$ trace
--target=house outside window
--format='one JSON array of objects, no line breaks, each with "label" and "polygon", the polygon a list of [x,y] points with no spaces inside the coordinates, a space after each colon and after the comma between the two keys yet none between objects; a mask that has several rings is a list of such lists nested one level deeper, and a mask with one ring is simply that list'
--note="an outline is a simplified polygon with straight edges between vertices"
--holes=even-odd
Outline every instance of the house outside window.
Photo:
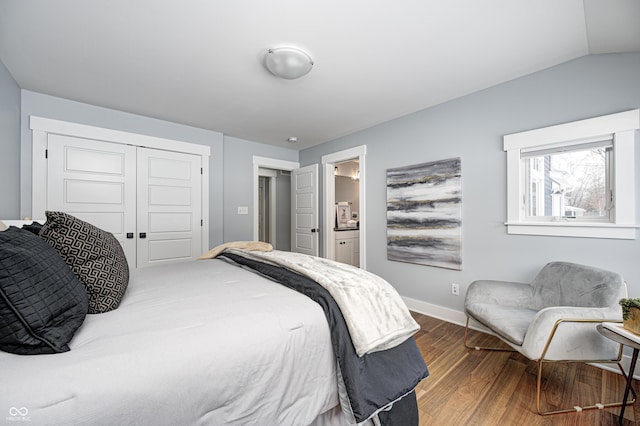
[{"label": "house outside window", "polygon": [[507,152],[508,185],[508,199],[507,226],[509,234],[543,235],[632,239],[636,238],[635,189],[635,143],[640,122],[640,109],[504,136],[504,147]]},{"label": "house outside window", "polygon": [[610,173],[612,169],[610,165],[613,152],[613,145],[610,139],[601,142],[546,150],[534,150],[521,153],[522,167],[525,173],[526,184],[525,188],[529,190],[529,194],[525,194],[525,217],[529,220],[534,220],[552,218],[556,220],[563,218],[575,219],[579,221],[601,221],[610,222],[611,216],[613,187]]}]

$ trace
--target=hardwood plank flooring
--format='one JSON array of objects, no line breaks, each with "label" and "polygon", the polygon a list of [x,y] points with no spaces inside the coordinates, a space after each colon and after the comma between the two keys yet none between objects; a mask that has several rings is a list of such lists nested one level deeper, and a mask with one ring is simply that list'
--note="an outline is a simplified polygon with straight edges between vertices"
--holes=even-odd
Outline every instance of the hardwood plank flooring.
[{"label": "hardwood plank flooring", "polygon": [[[537,364],[514,352],[476,351],[467,349],[463,344],[464,328],[432,317],[411,312],[421,328],[414,337],[429,369],[430,376],[419,384],[416,390],[421,425],[617,425],[620,407],[546,416],[539,416],[535,408]],[[544,365],[543,376],[543,401],[557,408],[578,405],[590,405],[596,402],[621,401],[626,383],[621,375],[580,363]],[[502,344],[496,337],[471,330],[469,341],[474,346],[498,346]],[[640,425],[640,401],[625,409],[624,425]],[[633,387],[638,391],[638,383],[634,380]]]}]

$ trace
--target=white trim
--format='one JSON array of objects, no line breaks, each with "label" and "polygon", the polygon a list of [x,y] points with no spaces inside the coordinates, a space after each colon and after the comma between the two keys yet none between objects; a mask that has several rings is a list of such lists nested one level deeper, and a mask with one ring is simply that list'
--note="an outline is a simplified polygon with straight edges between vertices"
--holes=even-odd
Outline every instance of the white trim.
[{"label": "white trim", "polygon": [[30,116],[30,129],[36,131],[42,131],[49,133],[93,139],[117,143],[140,146],[162,150],[180,152],[205,156],[211,156],[211,148],[208,146],[167,139],[145,135],[86,125],[34,116]]},{"label": "white trim", "polygon": [[460,325],[464,327],[466,322],[466,315],[462,312],[452,309],[432,304],[419,300],[407,297],[402,297],[405,303],[410,310],[455,324]]},{"label": "white trim", "polygon": [[614,153],[615,157],[614,161],[615,173],[614,179],[615,183],[615,199],[614,212],[616,225],[633,225],[636,223],[635,200],[636,189],[635,184],[636,179],[635,166],[635,130],[628,130],[626,131],[616,132],[614,138]]},{"label": "white trim", "polygon": [[202,202],[201,206],[202,222],[202,253],[206,253],[210,249],[209,242],[209,232],[210,228],[209,211],[209,199],[210,195],[209,188],[209,156],[203,156],[201,166],[202,164],[201,198]]},{"label": "white trim", "polygon": [[253,156],[253,165],[259,165],[259,167],[270,168],[270,169],[291,171],[300,167],[298,162],[284,160],[257,156]]},{"label": "white trim", "polygon": [[333,162],[327,164],[323,164],[323,195],[324,217],[332,218],[329,221],[325,220],[323,237],[324,253],[323,257],[328,259],[335,260],[335,232],[331,232],[334,226],[332,222],[335,214],[335,171]]},{"label": "white trim", "polygon": [[209,160],[211,153],[211,147],[203,145],[167,139],[64,121],[34,116],[29,116],[29,123],[32,134],[32,203],[31,216],[43,217],[46,209],[47,197],[47,185],[48,163],[45,155],[48,144],[48,134],[54,134],[75,137],[146,148],[197,155],[201,157],[201,232],[201,252],[203,253],[209,250],[209,196]]},{"label": "white trim", "polygon": [[629,226],[619,225],[608,223],[599,224],[595,223],[562,222],[555,223],[553,222],[506,222],[507,230],[508,234],[527,235],[562,236],[573,237],[596,238],[631,239],[636,239],[636,230],[639,226],[633,225]]},{"label": "white trim", "polygon": [[537,147],[560,143],[582,143],[583,140],[592,138],[598,136],[610,135],[621,131],[634,130],[640,128],[640,109],[627,111],[558,125],[511,134],[504,137],[504,150],[520,149],[533,147]]},{"label": "white trim", "polygon": [[32,133],[32,207],[30,213],[31,217],[43,216],[46,209],[47,191],[48,184],[47,173],[47,160],[46,156],[47,144],[47,132],[43,130],[34,130]]},{"label": "white trim", "polygon": [[322,164],[339,162],[351,159],[362,156],[366,154],[366,145],[362,145],[332,153],[321,156],[321,160]]},{"label": "white trim", "polygon": [[333,171],[336,162],[344,161],[358,157],[360,174],[359,183],[359,198],[360,210],[359,214],[360,228],[359,239],[360,262],[359,264],[361,268],[366,270],[366,238],[367,234],[366,229],[367,216],[366,211],[366,145],[358,146],[321,156],[321,162],[324,166],[323,202],[324,208],[324,234],[323,241],[325,258],[335,259],[334,247],[335,249],[335,232],[330,232],[334,227],[335,183],[335,179]]},{"label": "white trim", "polygon": [[299,168],[299,163],[290,161],[264,157],[257,156],[253,156],[253,241],[259,241],[259,219],[258,215],[259,191],[259,171],[260,167],[278,170],[292,171]]},{"label": "white trim", "polygon": [[[640,109],[623,112],[504,136],[504,149],[507,154],[507,233],[512,234],[625,239],[636,239],[636,181],[635,146],[636,130],[640,128]],[[613,138],[613,168],[614,172],[613,183],[614,200],[611,218],[611,222],[563,221],[542,220],[538,222],[526,221],[523,202],[525,175],[521,160],[521,153],[534,149],[563,146],[571,146],[594,140]]]}]

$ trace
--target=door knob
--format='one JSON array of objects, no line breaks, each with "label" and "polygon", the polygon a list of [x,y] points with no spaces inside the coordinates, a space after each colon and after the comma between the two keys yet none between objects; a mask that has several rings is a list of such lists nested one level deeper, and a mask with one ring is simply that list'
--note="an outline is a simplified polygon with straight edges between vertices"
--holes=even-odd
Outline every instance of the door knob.
[{"label": "door knob", "polygon": [[142,232],[139,234],[140,239],[141,238],[142,239],[146,238],[146,233]]}]

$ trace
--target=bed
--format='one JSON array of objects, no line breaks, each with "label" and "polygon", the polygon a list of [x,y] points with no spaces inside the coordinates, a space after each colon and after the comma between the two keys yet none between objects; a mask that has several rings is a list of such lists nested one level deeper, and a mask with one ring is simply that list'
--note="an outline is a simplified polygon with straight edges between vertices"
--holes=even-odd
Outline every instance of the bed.
[{"label": "bed", "polygon": [[[86,315],[65,348],[55,353],[28,355],[0,351],[0,417],[10,421],[28,421],[35,425],[77,424],[96,425],[133,424],[173,425],[275,425],[418,424],[414,388],[429,373],[411,337],[392,343],[389,348],[358,351],[349,336],[351,332],[339,306],[328,290],[307,276],[250,250],[226,249],[208,259],[131,270],[126,289],[116,307],[102,313]],[[10,227],[4,235],[19,235],[34,243],[32,232]]]}]

